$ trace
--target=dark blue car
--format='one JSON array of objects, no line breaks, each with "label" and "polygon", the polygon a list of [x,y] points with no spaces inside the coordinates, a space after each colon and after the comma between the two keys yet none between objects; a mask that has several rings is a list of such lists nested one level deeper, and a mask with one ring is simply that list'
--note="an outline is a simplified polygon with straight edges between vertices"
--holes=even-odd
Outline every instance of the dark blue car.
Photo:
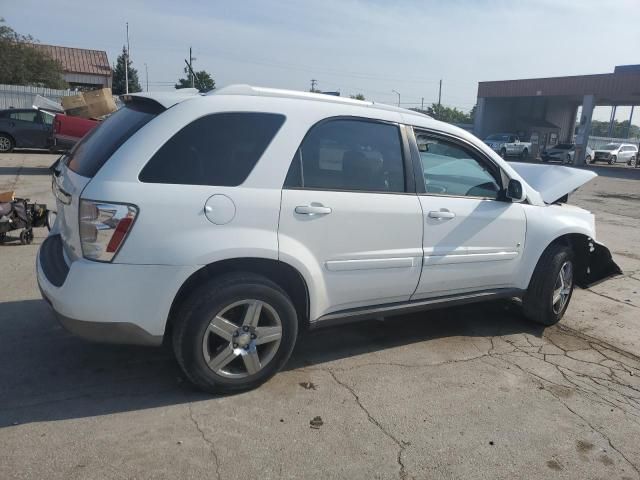
[{"label": "dark blue car", "polygon": [[51,134],[54,115],[44,111],[33,109],[10,109],[0,111],[0,153],[5,153],[10,152],[15,148],[49,148],[51,141]]}]

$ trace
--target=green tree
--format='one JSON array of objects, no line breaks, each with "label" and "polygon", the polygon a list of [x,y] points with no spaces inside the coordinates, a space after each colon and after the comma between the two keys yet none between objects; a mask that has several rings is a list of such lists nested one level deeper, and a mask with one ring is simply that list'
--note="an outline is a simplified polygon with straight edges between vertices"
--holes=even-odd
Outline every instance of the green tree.
[{"label": "green tree", "polygon": [[475,115],[475,105],[468,114],[454,107],[447,107],[443,105],[439,105],[434,103],[425,110],[418,108],[412,108],[412,110],[429,115],[436,119],[450,123],[460,123],[465,124],[472,123]]},{"label": "green tree", "polygon": [[115,95],[121,95],[126,93],[125,57],[127,58],[128,70],[128,79],[129,93],[134,93],[142,91],[142,89],[139,82],[138,73],[136,69],[132,67],[132,61],[128,57],[126,48],[123,46],[121,54],[118,56],[113,73],[112,88],[112,93]]},{"label": "green tree", "polygon": [[363,101],[365,100],[365,96],[363,94],[359,93],[358,94],[352,95],[350,95],[350,98],[358,100],[362,100]]},{"label": "green tree", "polygon": [[50,88],[67,88],[68,84],[64,81],[62,65],[45,53],[32,46],[38,42],[29,35],[19,34],[6,24],[4,18],[0,18],[0,83],[18,85],[25,85],[42,86]]},{"label": "green tree", "polygon": [[[211,75],[204,70],[195,73],[195,77],[193,80],[193,84],[202,94],[215,89],[215,81]],[[175,86],[176,89],[187,88],[192,88],[192,78],[188,66],[183,69],[187,78],[180,78]]]}]

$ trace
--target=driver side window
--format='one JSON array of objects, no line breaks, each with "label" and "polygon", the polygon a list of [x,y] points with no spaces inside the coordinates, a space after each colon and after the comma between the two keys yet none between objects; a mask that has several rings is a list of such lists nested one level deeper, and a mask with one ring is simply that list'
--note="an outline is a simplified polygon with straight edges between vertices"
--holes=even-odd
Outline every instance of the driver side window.
[{"label": "driver side window", "polygon": [[496,176],[487,167],[484,163],[463,147],[427,133],[415,131],[425,183],[426,194],[498,199],[501,188]]}]

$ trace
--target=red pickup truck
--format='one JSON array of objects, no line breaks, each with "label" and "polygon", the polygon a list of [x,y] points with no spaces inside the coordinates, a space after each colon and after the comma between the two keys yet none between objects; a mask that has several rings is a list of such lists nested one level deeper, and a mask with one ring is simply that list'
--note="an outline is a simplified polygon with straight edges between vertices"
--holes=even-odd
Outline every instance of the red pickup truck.
[{"label": "red pickup truck", "polygon": [[99,121],[61,114],[57,114],[54,119],[53,124],[52,137],[52,149],[57,150],[66,150],[70,149],[85,135],[100,123]]}]

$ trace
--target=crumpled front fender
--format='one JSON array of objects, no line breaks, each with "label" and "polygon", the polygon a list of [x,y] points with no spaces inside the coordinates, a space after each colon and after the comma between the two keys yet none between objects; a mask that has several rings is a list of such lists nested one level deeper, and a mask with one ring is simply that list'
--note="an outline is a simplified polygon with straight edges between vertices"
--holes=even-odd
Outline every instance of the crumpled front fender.
[{"label": "crumpled front fender", "polygon": [[602,244],[590,239],[589,248],[588,259],[585,272],[576,281],[577,285],[583,288],[588,288],[615,276],[622,274],[620,267],[614,262],[610,250]]}]

